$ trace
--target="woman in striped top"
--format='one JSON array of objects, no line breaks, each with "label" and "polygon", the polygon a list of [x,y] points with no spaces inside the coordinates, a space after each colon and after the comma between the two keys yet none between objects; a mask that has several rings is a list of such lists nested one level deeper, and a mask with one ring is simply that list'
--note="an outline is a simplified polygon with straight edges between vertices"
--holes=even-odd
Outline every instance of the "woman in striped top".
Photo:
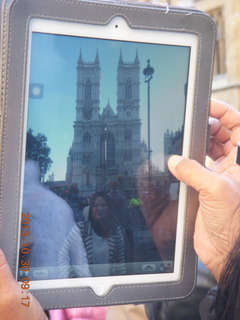
[{"label": "woman in striped top", "polygon": [[59,263],[62,268],[62,278],[73,277],[81,277],[82,272],[80,273],[82,266],[76,261],[72,262],[69,257],[72,250],[77,250],[76,247],[80,237],[82,238],[85,248],[91,276],[100,276],[119,275],[126,274],[125,263],[125,243],[123,231],[117,220],[111,200],[105,192],[97,192],[92,198],[90,206],[88,219],[85,221],[81,221],[71,230],[64,243],[59,255]]}]

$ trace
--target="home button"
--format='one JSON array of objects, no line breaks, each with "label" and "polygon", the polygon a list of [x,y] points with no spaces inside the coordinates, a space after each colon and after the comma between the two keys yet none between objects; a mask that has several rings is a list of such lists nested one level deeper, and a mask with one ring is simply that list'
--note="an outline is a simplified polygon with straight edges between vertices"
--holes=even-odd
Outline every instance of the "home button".
[{"label": "home button", "polygon": [[105,284],[100,283],[96,284],[94,287],[93,285],[93,289],[96,295],[101,296],[105,296],[103,295],[107,294],[108,288],[105,287],[107,286],[103,285]]}]

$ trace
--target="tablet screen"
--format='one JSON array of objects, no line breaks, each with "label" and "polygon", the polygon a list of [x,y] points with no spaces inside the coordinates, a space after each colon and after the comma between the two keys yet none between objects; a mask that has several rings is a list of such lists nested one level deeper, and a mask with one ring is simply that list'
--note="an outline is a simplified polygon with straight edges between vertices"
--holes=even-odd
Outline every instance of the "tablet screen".
[{"label": "tablet screen", "polygon": [[188,154],[189,142],[186,136],[190,132],[191,102],[194,89],[190,80],[195,78],[191,62],[195,56],[196,44],[192,35],[188,38],[181,35],[166,33],[149,37],[149,31],[141,33],[120,32],[121,27],[129,28],[115,20],[111,25],[114,30],[113,35],[93,26],[77,27],[71,24],[33,19],[30,24],[28,54],[26,101],[24,166],[23,167],[21,224],[19,250],[19,278],[26,277],[36,283],[51,279],[80,279],[79,285],[98,277],[125,279],[131,282],[131,276],[137,275],[149,281],[151,275],[158,275],[162,281],[176,280],[181,269],[184,233],[184,205],[179,206],[179,201],[184,202],[184,190],[179,193],[179,184],[168,171],[167,160],[170,154]]}]

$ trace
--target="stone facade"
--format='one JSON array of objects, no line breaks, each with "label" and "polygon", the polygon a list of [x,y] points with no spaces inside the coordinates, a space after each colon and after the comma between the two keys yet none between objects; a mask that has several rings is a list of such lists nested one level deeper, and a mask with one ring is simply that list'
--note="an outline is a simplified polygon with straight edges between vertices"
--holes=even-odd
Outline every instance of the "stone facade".
[{"label": "stone facade", "polygon": [[139,113],[140,105],[139,82],[140,65],[137,52],[133,62],[124,62],[120,52],[117,68],[117,81],[116,110],[113,109],[109,102],[103,109],[100,105],[101,67],[101,63],[97,53],[94,61],[90,62],[85,62],[80,51],[77,67],[77,88],[76,111],[76,119],[74,123],[74,139],[67,160],[67,165],[66,182],[70,184],[73,183],[77,184],[80,192],[83,196],[87,196],[92,193],[106,186],[108,182],[116,180],[118,176],[123,175],[130,177],[135,177],[142,160],[142,151],[145,147],[141,141],[141,122]]},{"label": "stone facade", "polygon": [[[215,65],[215,71],[213,79],[212,96],[217,99],[225,101],[234,106],[240,110],[240,34],[240,0],[232,0],[228,1],[224,0],[165,0],[159,0],[156,2],[165,3],[175,6],[180,6],[193,7],[207,13],[213,17],[217,23],[218,31]],[[219,63],[225,66],[216,70]],[[152,0],[147,2],[153,2]]]}]

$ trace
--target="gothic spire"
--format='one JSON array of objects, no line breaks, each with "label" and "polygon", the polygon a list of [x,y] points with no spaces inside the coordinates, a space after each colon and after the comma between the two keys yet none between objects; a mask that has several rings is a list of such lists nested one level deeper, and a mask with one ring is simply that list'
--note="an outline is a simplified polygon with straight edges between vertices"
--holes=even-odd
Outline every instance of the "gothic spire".
[{"label": "gothic spire", "polygon": [[137,48],[136,53],[136,54],[134,62],[135,64],[139,64],[138,50]]},{"label": "gothic spire", "polygon": [[122,64],[123,63],[122,54],[122,49],[120,49],[120,51],[119,62],[117,63]]},{"label": "gothic spire", "polygon": [[83,63],[82,55],[82,51],[80,47],[79,60],[78,58],[78,63]]},{"label": "gothic spire", "polygon": [[95,63],[99,64],[99,60],[98,49],[97,50],[95,59]]},{"label": "gothic spire", "polygon": [[115,114],[110,104],[109,100],[108,98],[108,102],[106,106],[103,111],[102,115],[106,118],[107,117],[114,117],[115,115]]}]

